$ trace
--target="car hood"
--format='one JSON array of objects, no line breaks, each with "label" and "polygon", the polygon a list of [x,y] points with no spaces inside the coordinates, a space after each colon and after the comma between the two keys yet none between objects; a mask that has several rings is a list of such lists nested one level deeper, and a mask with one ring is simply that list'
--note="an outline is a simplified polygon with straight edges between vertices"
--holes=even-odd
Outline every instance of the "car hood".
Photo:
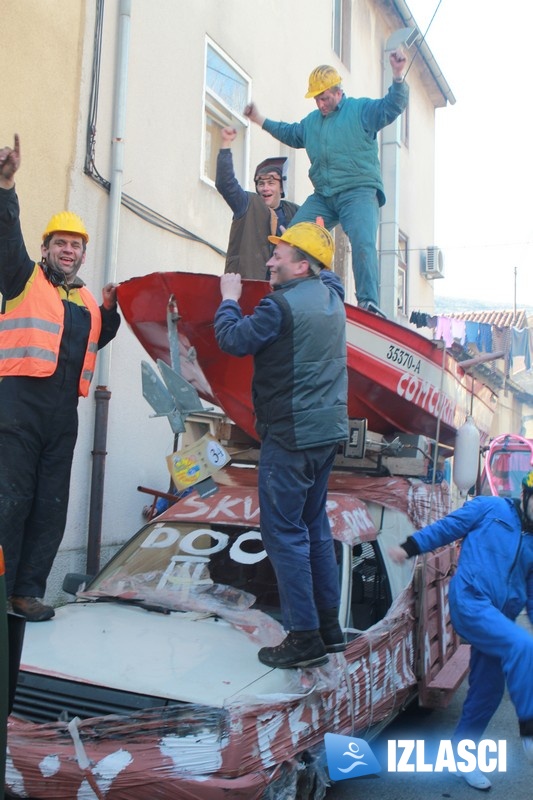
[{"label": "car hood", "polygon": [[27,624],[21,662],[21,670],[134,693],[180,701],[219,707],[243,697],[276,693],[294,693],[295,689],[290,677],[291,670],[273,670],[260,663],[256,655],[260,645],[226,621],[192,612],[174,612],[167,615],[151,612],[139,607],[113,603],[81,603],[77,602],[56,609],[56,616],[50,622]]}]

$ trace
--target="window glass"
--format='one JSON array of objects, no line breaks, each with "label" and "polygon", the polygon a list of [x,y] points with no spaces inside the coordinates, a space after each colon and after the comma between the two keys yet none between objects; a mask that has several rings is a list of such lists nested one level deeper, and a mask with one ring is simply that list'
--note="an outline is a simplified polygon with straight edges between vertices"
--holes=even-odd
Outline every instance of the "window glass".
[{"label": "window glass", "polygon": [[125,602],[146,603],[163,609],[184,611],[195,610],[226,614],[231,610],[259,609],[276,618],[280,618],[280,605],[275,574],[263,546],[259,530],[252,527],[155,521],[145,527],[117,553],[93,581],[82,596],[98,599],[117,598]]},{"label": "window glass", "polygon": [[351,0],[332,0],[332,49],[341,60],[346,67],[350,70],[351,62]]},{"label": "window glass", "polygon": [[208,44],[207,49],[206,80],[208,91],[216,96],[230,109],[243,109],[247,102],[248,94],[248,87],[245,79],[229,63],[221,54],[216,51],[212,45]]},{"label": "window glass", "polygon": [[247,119],[242,115],[251,95],[251,79],[213,42],[207,39],[206,48],[204,110],[204,141],[202,171],[203,177],[214,183],[215,179],[217,155],[222,143],[220,133],[222,127],[234,127],[237,131],[237,136],[232,145],[234,168],[237,179],[244,186],[247,178],[246,167],[247,139],[249,127]]}]

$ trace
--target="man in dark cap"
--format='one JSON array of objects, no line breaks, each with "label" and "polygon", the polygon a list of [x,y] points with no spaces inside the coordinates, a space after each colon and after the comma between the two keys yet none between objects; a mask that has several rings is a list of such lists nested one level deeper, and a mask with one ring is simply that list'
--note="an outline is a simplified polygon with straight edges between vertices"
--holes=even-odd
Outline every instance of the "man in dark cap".
[{"label": "man in dark cap", "polygon": [[245,191],[238,182],[234,172],[231,143],[237,135],[235,129],[227,127],[221,131],[222,145],[218,155],[215,186],[233,212],[233,218],[227,252],[225,272],[239,273],[246,278],[264,280],[268,278],[266,263],[270,258],[272,249],[267,239],[269,235],[281,235],[298,209],[297,205],[285,200],[284,186],[287,158],[277,157],[266,159],[257,166],[254,177],[256,193]]}]

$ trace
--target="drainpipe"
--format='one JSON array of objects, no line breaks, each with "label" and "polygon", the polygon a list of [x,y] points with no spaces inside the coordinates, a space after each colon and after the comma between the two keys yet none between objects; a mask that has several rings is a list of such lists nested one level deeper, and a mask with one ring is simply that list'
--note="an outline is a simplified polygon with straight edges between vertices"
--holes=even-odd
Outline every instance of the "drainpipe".
[{"label": "drainpipe", "polygon": [[[103,283],[116,282],[118,251],[118,239],[123,180],[124,143],[128,65],[131,19],[131,0],[120,0],[119,13],[117,54],[114,93],[114,109],[110,188],[104,275]],[[97,371],[97,384],[95,392],[95,416],[91,486],[88,531],[86,570],[88,574],[95,574],[100,566],[101,538],[108,415],[111,392],[108,387],[110,370],[111,343],[99,353]]]}]

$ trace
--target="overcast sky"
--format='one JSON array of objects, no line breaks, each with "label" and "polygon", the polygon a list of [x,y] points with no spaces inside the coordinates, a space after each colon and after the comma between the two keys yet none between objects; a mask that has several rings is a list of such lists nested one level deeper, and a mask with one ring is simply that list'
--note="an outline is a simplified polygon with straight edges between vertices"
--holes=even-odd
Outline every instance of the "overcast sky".
[{"label": "overcast sky", "polygon": [[[517,306],[533,305],[533,150],[531,121],[533,114],[532,70],[533,4],[528,0],[507,0],[503,3],[493,3],[486,0],[442,0],[425,38],[456,99],[456,104],[437,110],[437,138],[435,243],[444,253],[446,278],[436,282],[436,295],[466,297],[514,305],[516,268]],[[425,33],[439,0],[406,0],[421,32]]]}]

